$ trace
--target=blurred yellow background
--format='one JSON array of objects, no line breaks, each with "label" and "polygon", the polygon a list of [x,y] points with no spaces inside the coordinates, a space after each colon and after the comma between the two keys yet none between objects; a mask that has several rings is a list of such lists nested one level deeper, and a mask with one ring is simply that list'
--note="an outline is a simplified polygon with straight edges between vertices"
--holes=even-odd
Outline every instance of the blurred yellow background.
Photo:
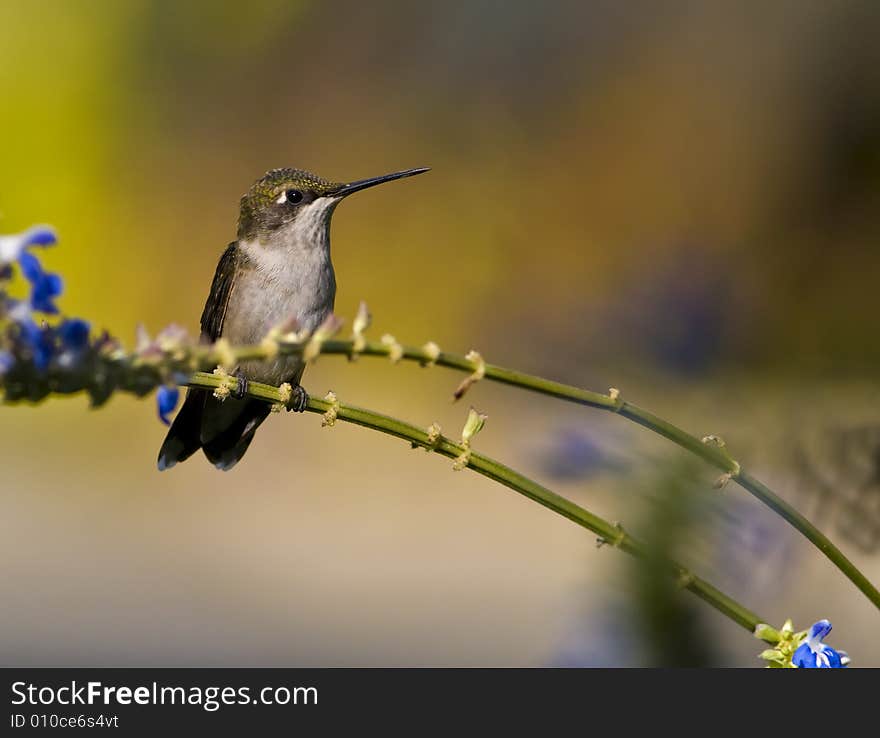
[{"label": "blurred yellow background", "polygon": [[[363,298],[374,312],[374,331],[463,353],[475,347],[489,360],[598,390],[617,385],[626,397],[699,434],[720,433],[743,462],[815,520],[875,582],[880,580],[880,350],[875,323],[880,255],[880,6],[854,0],[726,3],[508,2],[180,2],[48,0],[0,5],[0,233],[51,222],[62,240],[44,261],[67,280],[61,307],[132,344],[138,321],[153,332],[174,321],[195,331],[216,262],[235,232],[238,198],[267,168],[297,165],[338,181],[431,165],[431,174],[358,194],[338,209],[332,228],[338,314],[351,318]],[[151,401],[120,396],[93,413],[83,397],[2,409],[0,663],[28,665],[609,665],[683,662],[756,665],[760,644],[698,602],[677,597],[661,615],[636,568],[585,532],[509,491],[395,441],[348,425],[323,430],[316,416],[272,417],[234,473],[219,474],[199,456],[163,475],[154,468],[163,433]],[[647,538],[671,515],[683,532],[676,553],[772,622],[832,620],[832,644],[849,650],[855,665],[880,665],[876,611],[820,554],[736,487],[712,491],[712,470],[679,466],[683,453],[621,419],[483,382],[466,399],[490,416],[476,446]],[[467,410],[450,399],[460,377],[445,370],[325,357],[304,375],[306,389],[455,433]],[[692,654],[663,645],[666,636],[699,644]]]}]

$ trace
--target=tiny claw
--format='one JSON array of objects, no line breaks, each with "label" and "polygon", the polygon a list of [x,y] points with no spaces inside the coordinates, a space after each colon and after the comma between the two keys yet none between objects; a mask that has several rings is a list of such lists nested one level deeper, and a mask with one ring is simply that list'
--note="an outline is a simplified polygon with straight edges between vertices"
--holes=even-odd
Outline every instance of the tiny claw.
[{"label": "tiny claw", "polygon": [[237,386],[232,395],[234,398],[239,400],[244,398],[247,394],[249,390],[249,380],[241,375],[236,377],[237,381]]},{"label": "tiny claw", "polygon": [[300,385],[298,385],[292,389],[292,394],[291,399],[287,406],[287,410],[288,412],[292,411],[301,413],[305,411],[309,401],[309,396],[305,389]]}]

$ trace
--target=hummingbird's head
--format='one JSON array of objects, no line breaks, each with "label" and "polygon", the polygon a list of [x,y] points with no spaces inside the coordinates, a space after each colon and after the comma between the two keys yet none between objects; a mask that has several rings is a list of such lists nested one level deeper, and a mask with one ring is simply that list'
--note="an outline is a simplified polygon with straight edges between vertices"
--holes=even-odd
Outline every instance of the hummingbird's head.
[{"label": "hummingbird's head", "polygon": [[327,224],[335,206],[347,195],[375,185],[425,172],[429,168],[417,168],[348,183],[331,182],[304,170],[288,168],[270,170],[251,187],[241,198],[238,234],[239,240],[250,240],[264,236],[291,224],[301,223],[304,228],[311,229]]}]

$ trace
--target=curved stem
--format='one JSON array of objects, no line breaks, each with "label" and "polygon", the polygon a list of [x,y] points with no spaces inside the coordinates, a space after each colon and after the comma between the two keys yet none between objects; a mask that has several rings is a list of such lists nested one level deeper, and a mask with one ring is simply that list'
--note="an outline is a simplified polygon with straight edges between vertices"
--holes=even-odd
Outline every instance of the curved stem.
[{"label": "curved stem", "polygon": [[876,607],[880,610],[880,592],[858,568],[837,546],[803,515],[764,484],[749,474],[726,451],[725,447],[705,443],[673,425],[630,403],[623,403],[619,414],[662,435],[697,455],[724,472],[726,476],[781,516],[819,549]]},{"label": "curved stem", "polygon": [[[422,347],[404,346],[392,341],[365,341],[355,350],[355,341],[331,339],[319,342],[319,354],[355,356],[359,355],[393,357],[418,362],[424,366],[437,365],[472,373],[474,377],[484,378],[576,403],[616,413],[670,440],[721,470],[727,479],[732,480],[780,515],[820,550],[876,607],[880,610],[880,592],[868,579],[820,530],[788,503],[755,478],[745,472],[722,444],[706,442],[634,404],[624,401],[614,392],[606,395],[491,364],[472,358],[440,351],[429,345]],[[264,358],[268,355],[265,344],[235,349],[236,358]],[[306,343],[281,343],[270,348],[284,354],[302,354]],[[215,359],[216,355],[207,350],[206,357]]]},{"label": "curved stem", "polygon": [[35,402],[52,393],[68,393],[87,389],[94,406],[105,402],[116,388],[144,395],[158,384],[199,369],[209,369],[219,364],[231,369],[244,359],[263,360],[279,355],[301,355],[308,362],[320,354],[383,356],[395,361],[406,359],[428,366],[435,364],[471,373],[457,388],[455,396],[460,397],[475,381],[484,378],[572,402],[616,413],[666,438],[723,471],[721,482],[732,480],[780,515],[812,543],[880,610],[880,593],[868,579],[834,544],[806,518],[762,483],[744,471],[717,437],[698,438],[651,413],[622,399],[616,389],[605,395],[487,363],[473,352],[465,356],[442,352],[432,343],[419,348],[401,345],[388,335],[380,341],[330,339],[322,327],[314,335],[305,338],[267,337],[261,344],[233,347],[222,339],[214,344],[194,346],[181,343],[176,346],[157,348],[149,355],[130,354],[109,345],[90,357],[78,372],[63,371],[41,375],[27,369],[4,377],[3,388],[4,401],[13,402],[24,399]]},{"label": "curved stem", "polygon": [[[406,422],[364,409],[326,399],[310,398],[307,408],[308,412],[324,414],[330,423],[340,420],[365,427],[406,440],[412,444],[453,459],[467,458],[467,468],[500,483],[600,536],[602,542],[641,558],[648,558],[652,553],[645,545],[624,531],[620,525],[610,523],[495,460],[441,435],[434,438],[426,431]],[[754,633],[757,626],[764,622],[754,613],[675,561],[669,560],[666,564],[670,574],[677,579],[679,586],[692,592],[742,627]],[[222,387],[236,388],[236,380],[225,376],[200,372],[192,375],[186,385],[210,390]],[[277,387],[250,381],[248,395],[269,402],[283,404],[285,399]]]}]

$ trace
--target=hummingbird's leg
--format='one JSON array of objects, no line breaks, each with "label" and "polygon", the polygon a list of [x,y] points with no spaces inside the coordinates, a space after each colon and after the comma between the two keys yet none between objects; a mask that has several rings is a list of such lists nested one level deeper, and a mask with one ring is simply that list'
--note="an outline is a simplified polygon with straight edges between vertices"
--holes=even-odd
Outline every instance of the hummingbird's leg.
[{"label": "hummingbird's leg", "polygon": [[287,411],[302,412],[305,410],[309,400],[309,396],[305,389],[300,385],[298,385],[292,389],[292,394],[291,399],[287,406]]},{"label": "hummingbird's leg", "polygon": [[232,392],[232,396],[236,399],[243,399],[247,395],[249,388],[249,380],[240,374],[237,377],[237,388]]}]

